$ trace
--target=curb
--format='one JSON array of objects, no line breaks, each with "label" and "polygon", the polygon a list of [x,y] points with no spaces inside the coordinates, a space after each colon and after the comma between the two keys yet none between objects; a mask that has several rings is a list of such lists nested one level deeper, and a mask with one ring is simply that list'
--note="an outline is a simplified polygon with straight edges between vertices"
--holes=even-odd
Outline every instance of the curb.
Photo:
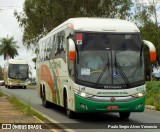
[{"label": "curb", "polygon": [[59,128],[64,130],[66,132],[76,132],[72,129],[67,128],[65,125],[59,124],[61,123],[57,121],[44,114],[32,107],[30,108],[40,114],[49,121]]}]

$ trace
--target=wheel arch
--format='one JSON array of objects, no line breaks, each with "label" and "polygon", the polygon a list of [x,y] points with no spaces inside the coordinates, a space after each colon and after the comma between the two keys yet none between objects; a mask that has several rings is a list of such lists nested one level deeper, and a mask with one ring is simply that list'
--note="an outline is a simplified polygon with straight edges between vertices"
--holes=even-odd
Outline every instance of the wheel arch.
[{"label": "wheel arch", "polygon": [[68,96],[67,87],[65,85],[63,88],[63,106],[66,107],[65,105],[65,101]]},{"label": "wheel arch", "polygon": [[41,82],[40,85],[40,96],[42,99],[42,97],[45,92],[45,84]]}]

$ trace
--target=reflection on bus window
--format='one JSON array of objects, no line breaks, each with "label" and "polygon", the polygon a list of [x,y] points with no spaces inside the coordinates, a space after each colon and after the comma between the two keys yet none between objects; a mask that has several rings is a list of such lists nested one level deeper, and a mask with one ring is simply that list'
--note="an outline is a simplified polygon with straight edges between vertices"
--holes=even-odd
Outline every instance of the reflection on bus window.
[{"label": "reflection on bus window", "polygon": [[10,78],[21,79],[27,79],[28,77],[28,65],[26,64],[10,64],[9,67],[9,76]]}]

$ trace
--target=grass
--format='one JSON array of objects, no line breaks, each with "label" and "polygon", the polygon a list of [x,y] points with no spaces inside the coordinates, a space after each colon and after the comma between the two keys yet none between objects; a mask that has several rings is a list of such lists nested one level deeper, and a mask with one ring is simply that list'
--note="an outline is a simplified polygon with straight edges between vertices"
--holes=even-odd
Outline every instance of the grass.
[{"label": "grass", "polygon": [[36,86],[38,84],[34,83],[29,83],[28,86]]},{"label": "grass", "polygon": [[0,93],[0,97],[3,97],[4,95],[1,91]]},{"label": "grass", "polygon": [[146,103],[147,105],[151,105],[155,106],[156,110],[160,111],[160,81],[149,81],[151,82],[146,82],[146,87],[147,91],[146,96]]},{"label": "grass", "polygon": [[8,96],[9,101],[19,110],[25,114],[25,115],[30,116],[35,116],[39,119],[44,121],[45,119],[42,115],[35,111],[31,109],[30,105],[25,104],[20,101],[15,97],[11,96],[13,97],[10,97]]}]

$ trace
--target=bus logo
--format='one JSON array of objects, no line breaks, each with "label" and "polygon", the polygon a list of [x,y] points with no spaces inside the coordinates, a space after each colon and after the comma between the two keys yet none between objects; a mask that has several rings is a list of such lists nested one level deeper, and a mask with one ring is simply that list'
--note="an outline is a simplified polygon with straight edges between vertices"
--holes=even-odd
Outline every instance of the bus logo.
[{"label": "bus logo", "polygon": [[111,97],[111,102],[114,102],[115,100],[115,98],[113,97]]},{"label": "bus logo", "polygon": [[82,33],[77,33],[76,35],[77,45],[81,45],[82,43]]}]

